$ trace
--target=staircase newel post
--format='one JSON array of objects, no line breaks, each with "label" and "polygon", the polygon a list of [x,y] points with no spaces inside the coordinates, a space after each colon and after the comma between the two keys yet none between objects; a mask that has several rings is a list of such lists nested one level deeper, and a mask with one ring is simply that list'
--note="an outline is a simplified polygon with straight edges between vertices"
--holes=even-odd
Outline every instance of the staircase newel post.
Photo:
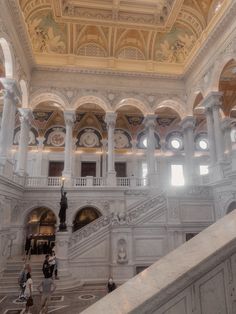
[{"label": "staircase newel post", "polygon": [[69,265],[68,260],[69,246],[70,232],[66,231],[58,231],[56,234],[56,252],[58,263],[58,268],[59,276],[62,277],[68,276],[69,272]]}]

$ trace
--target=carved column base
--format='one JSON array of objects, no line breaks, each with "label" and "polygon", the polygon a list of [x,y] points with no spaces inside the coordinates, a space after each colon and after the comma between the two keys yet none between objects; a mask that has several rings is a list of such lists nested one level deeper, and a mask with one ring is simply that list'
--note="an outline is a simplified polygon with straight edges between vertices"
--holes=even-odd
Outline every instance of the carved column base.
[{"label": "carved column base", "polygon": [[69,242],[70,234],[67,230],[63,232],[60,231],[56,233],[56,254],[58,262],[58,265],[59,277],[65,276],[69,274],[71,272],[69,271],[68,254]]}]

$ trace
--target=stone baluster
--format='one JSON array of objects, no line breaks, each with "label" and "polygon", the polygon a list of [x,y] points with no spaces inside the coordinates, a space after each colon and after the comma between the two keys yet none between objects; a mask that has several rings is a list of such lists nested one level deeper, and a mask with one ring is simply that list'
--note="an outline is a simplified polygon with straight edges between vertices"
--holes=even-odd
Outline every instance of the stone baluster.
[{"label": "stone baluster", "polygon": [[150,184],[152,185],[156,185],[156,174],[157,170],[156,169],[155,150],[156,143],[155,134],[156,119],[156,115],[147,115],[145,118],[144,122],[147,132],[147,162],[148,176],[150,180]]},{"label": "stone baluster", "polygon": [[116,120],[117,114],[112,112],[108,112],[105,117],[105,121],[107,125],[108,131],[108,171],[107,176],[108,184],[111,185],[116,185],[116,176],[114,158],[114,133]]},{"label": "stone baluster", "polygon": [[10,152],[12,144],[15,124],[15,120],[16,108],[17,104],[19,103],[21,98],[21,94],[18,86],[15,80],[11,79],[0,79],[1,82],[4,88],[4,100],[2,120],[1,124],[0,143],[0,163],[3,167],[10,156]]},{"label": "stone baluster", "polygon": [[71,180],[72,172],[72,161],[73,141],[73,137],[72,131],[73,133],[73,127],[75,119],[75,115],[74,111],[65,111],[64,114],[65,123],[66,127],[65,146],[64,161],[64,165],[63,176],[65,177],[66,181],[70,181]]},{"label": "stone baluster", "polygon": [[194,182],[194,154],[194,135],[195,119],[191,116],[187,116],[182,120],[181,124],[182,130],[183,128],[184,141],[185,161],[185,179],[188,185],[189,184],[193,184]]},{"label": "stone baluster", "polygon": [[18,174],[23,176],[26,175],[27,157],[28,153],[29,135],[30,130],[31,126],[32,114],[31,110],[27,108],[20,108],[19,111],[21,116],[20,117],[21,126],[19,143],[18,156],[17,166],[16,171]]}]

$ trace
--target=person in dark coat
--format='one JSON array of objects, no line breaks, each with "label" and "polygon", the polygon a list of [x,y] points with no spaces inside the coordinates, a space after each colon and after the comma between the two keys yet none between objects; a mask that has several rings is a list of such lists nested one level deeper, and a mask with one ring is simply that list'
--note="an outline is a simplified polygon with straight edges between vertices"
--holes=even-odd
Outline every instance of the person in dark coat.
[{"label": "person in dark coat", "polygon": [[116,285],[111,276],[108,281],[107,286],[108,293],[109,293],[116,289]]}]

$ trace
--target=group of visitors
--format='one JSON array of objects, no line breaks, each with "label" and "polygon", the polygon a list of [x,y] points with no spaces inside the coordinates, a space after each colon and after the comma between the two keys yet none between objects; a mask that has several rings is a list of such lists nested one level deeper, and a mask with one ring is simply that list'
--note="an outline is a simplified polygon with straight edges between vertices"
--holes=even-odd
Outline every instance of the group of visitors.
[{"label": "group of visitors", "polygon": [[[55,291],[56,287],[55,282],[54,284],[53,277],[58,280],[57,269],[57,263],[55,251],[52,251],[52,253],[46,255],[43,265],[42,269],[44,277],[40,284],[37,288],[41,295],[41,303],[40,314],[46,314],[48,310],[48,304],[50,300],[51,294]],[[26,302],[24,311],[21,313],[30,313],[30,307],[32,307],[34,303],[33,296],[33,282],[31,274],[32,273],[30,264],[26,263],[23,268],[20,274],[18,281],[20,288],[19,301]]]}]

